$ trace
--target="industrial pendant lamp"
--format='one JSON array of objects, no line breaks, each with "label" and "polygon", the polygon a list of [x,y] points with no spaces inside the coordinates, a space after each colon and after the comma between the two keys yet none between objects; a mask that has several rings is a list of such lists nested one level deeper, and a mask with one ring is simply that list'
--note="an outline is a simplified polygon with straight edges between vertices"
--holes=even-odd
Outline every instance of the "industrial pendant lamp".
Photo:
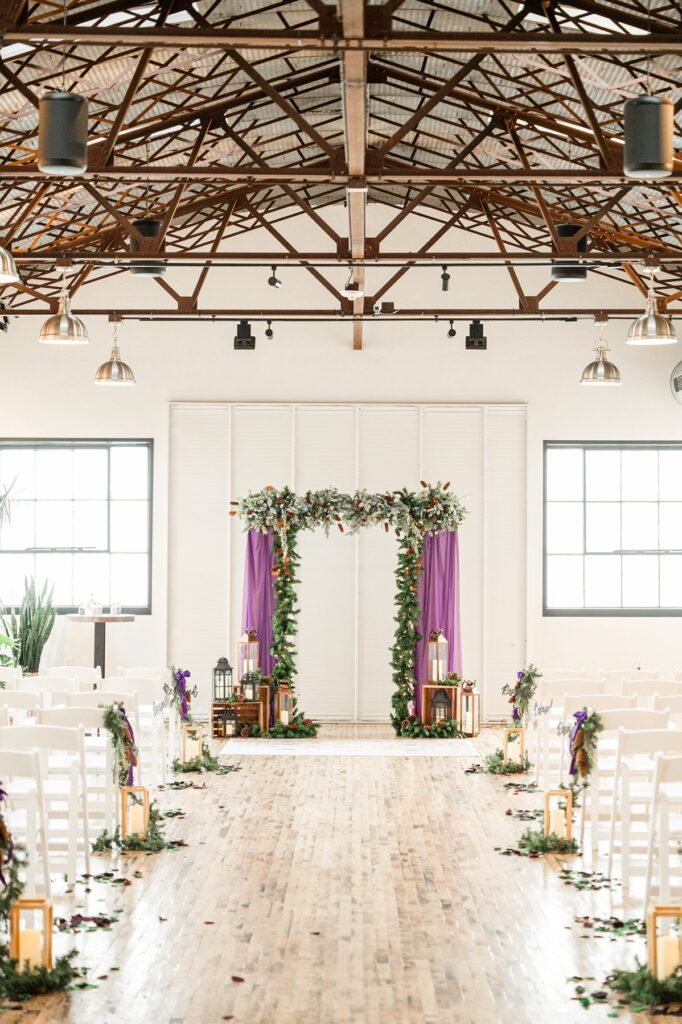
[{"label": "industrial pendant lamp", "polygon": [[88,344],[89,340],[87,329],[83,321],[71,312],[70,305],[70,297],[66,285],[66,278],[63,270],[62,275],[62,287],[59,300],[58,312],[49,317],[42,325],[38,339],[39,343],[57,345],[83,345]]},{"label": "industrial pendant lamp", "polygon": [[[131,272],[134,276],[159,277],[164,275],[166,271],[166,265],[164,261],[150,259],[148,262],[136,262],[131,265]],[[144,238],[158,239],[161,233],[162,223],[159,219],[148,217],[131,221],[133,225]],[[130,254],[144,253],[143,245],[137,235],[130,234]]]},{"label": "industrial pendant lamp", "polygon": [[364,292],[359,283],[353,280],[353,270],[352,266],[349,266],[349,276],[348,280],[342,288],[341,293],[345,298],[352,299],[361,298],[364,296]]},{"label": "industrial pendant lamp", "polygon": [[624,151],[623,160],[624,174],[629,177],[644,179],[656,179],[666,177],[672,173],[673,165],[674,106],[669,98],[647,95],[643,95],[628,100],[624,106]]},{"label": "industrial pendant lamp", "polygon": [[[579,283],[587,280],[587,267],[581,263],[568,260],[553,262],[551,270],[551,279],[556,282],[569,283]],[[560,238],[570,239],[581,230],[581,225],[575,224],[559,224],[556,229]],[[587,234],[583,234],[576,242],[576,252],[581,253],[586,253],[588,239]]]},{"label": "industrial pendant lamp", "polygon": [[647,346],[672,344],[678,341],[671,319],[657,312],[657,302],[654,290],[654,274],[653,269],[650,273],[649,286],[644,314],[638,318],[631,324],[626,341],[627,345]]},{"label": "industrial pendant lamp", "polygon": [[623,383],[618,368],[606,358],[608,347],[603,335],[603,324],[600,324],[598,342],[594,345],[597,358],[588,364],[583,371],[580,382],[584,385],[619,385]]},{"label": "industrial pendant lamp", "polygon": [[15,261],[10,251],[4,247],[0,247],[0,285],[15,283],[21,281]]},{"label": "industrial pendant lamp", "polygon": [[101,365],[96,372],[94,381],[96,385],[116,386],[135,385],[136,381],[132,370],[129,365],[121,360],[118,345],[118,322],[115,321],[113,346],[109,360]]},{"label": "industrial pendant lamp", "polygon": [[39,103],[39,133],[38,166],[42,173],[63,176],[78,175],[84,173],[87,168],[88,102],[83,96],[61,90],[50,90],[42,96]]}]

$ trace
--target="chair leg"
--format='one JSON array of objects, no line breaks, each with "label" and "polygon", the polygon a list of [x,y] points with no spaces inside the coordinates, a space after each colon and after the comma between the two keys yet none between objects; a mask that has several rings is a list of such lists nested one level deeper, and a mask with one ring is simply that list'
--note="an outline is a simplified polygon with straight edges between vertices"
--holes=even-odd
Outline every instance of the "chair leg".
[{"label": "chair leg", "polygon": [[670,868],[669,864],[670,852],[669,807],[667,799],[663,797],[660,802],[660,811],[659,872],[660,878],[659,899],[662,904],[667,904],[670,899]]},{"label": "chair leg", "polygon": [[660,811],[656,792],[652,799],[647,848],[644,906],[648,908],[651,898],[652,881],[653,871],[653,860],[657,830],[657,817]]},{"label": "chair leg", "polygon": [[81,761],[81,785],[80,789],[81,793],[81,808],[83,819],[83,830],[84,850],[85,870],[87,874],[90,874],[91,863],[90,856],[89,822],[88,817],[88,791],[87,780],[84,761]]},{"label": "chair leg", "polygon": [[43,880],[45,895],[47,898],[51,898],[51,877],[49,853],[49,849],[47,837],[47,817],[44,798],[40,802],[38,809],[40,820],[39,839],[42,855]]},{"label": "chair leg", "polygon": [[622,787],[621,836],[621,855],[622,883],[624,888],[629,887],[630,877],[631,845],[632,840],[631,829],[630,781],[629,773],[624,771],[622,779]]},{"label": "chair leg", "polygon": [[[617,766],[614,781],[614,795],[611,812],[609,831],[609,845],[607,875],[608,877],[612,876],[616,827],[616,822],[618,815],[618,810],[620,791],[621,786],[623,783],[620,766]],[[621,823],[621,852],[623,848],[623,829]]]}]

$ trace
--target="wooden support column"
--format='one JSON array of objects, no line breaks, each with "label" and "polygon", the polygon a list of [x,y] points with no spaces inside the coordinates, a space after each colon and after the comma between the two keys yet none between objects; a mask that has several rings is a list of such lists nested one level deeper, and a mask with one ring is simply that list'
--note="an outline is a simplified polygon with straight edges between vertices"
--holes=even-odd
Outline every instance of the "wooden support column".
[{"label": "wooden support column", "polygon": [[[350,186],[347,192],[349,232],[349,251],[353,260],[365,260],[367,190],[365,182],[367,138],[367,55],[363,51],[345,50],[343,56],[342,84],[346,158],[348,174],[353,179],[357,179],[357,185]],[[344,39],[359,39],[364,36],[365,26],[364,0],[342,0],[341,7]],[[361,350],[363,342],[363,326],[361,320],[355,319],[353,323],[353,349]],[[364,293],[365,279],[364,266],[353,269],[352,277]],[[362,316],[364,309],[364,297],[353,299],[353,312],[355,316]]]}]

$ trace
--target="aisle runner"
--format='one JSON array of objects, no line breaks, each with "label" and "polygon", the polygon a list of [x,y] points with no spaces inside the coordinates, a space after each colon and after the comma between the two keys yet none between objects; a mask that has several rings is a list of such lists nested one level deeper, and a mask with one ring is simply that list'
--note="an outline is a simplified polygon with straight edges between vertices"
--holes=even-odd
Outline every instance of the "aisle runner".
[{"label": "aisle runner", "polygon": [[472,742],[462,739],[369,739],[365,740],[351,739],[327,740],[320,738],[289,740],[239,738],[228,741],[220,753],[238,756],[335,756],[356,757],[360,756],[397,757],[477,757],[477,750]]}]

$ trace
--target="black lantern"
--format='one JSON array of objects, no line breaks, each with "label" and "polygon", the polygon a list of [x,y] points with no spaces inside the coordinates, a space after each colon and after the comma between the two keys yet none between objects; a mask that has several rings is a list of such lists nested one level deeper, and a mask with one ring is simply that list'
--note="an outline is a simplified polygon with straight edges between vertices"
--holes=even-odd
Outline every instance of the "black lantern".
[{"label": "black lantern", "polygon": [[225,705],[215,710],[215,725],[214,736],[217,738],[229,738],[237,735],[237,723],[238,719],[236,706],[232,705]]},{"label": "black lantern", "polygon": [[434,725],[440,724],[450,719],[452,710],[450,698],[445,690],[439,689],[435,694],[432,700],[431,709],[431,724]]},{"label": "black lantern", "polygon": [[230,700],[233,695],[233,671],[226,657],[221,657],[213,671],[213,701]]},{"label": "black lantern", "polygon": [[260,695],[260,686],[262,682],[262,676],[258,670],[249,671],[242,677],[240,685],[241,691],[245,700],[250,701],[255,701],[259,699]]}]

